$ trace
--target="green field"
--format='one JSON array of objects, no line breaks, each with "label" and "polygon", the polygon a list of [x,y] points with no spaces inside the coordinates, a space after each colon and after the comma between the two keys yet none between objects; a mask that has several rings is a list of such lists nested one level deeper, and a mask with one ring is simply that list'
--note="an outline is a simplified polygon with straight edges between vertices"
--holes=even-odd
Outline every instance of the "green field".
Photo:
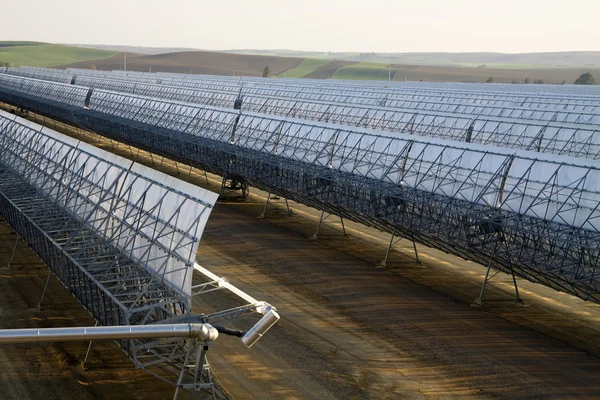
[{"label": "green field", "polygon": [[[345,66],[340,68],[333,74],[332,78],[337,79],[362,80],[388,80],[390,71],[387,64],[362,62],[355,65]],[[396,68],[391,68],[391,78],[393,79],[396,72]]]},{"label": "green field", "polygon": [[0,62],[8,63],[16,67],[20,65],[50,67],[69,64],[81,61],[104,59],[118,54],[118,52],[101,50],[79,47],[31,42],[0,42]]},{"label": "green field", "polygon": [[[328,64],[331,61],[329,60],[306,58],[296,67],[285,72],[285,77],[290,78],[301,78],[309,74],[324,65]],[[281,74],[277,77],[284,77],[284,74]]]}]

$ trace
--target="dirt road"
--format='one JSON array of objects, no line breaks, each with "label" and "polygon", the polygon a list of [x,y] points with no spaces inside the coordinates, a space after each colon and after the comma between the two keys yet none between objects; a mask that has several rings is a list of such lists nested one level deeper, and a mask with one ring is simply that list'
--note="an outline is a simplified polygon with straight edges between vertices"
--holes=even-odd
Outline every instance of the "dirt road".
[{"label": "dirt road", "polygon": [[[254,349],[246,351],[238,342],[213,348],[212,365],[227,389],[238,399],[353,398],[505,398],[509,399],[566,398],[593,398],[600,395],[600,360],[548,336],[553,330],[535,322],[540,318],[547,325],[566,325],[565,315],[546,320],[546,310],[538,305],[537,297],[530,297],[531,288],[523,284],[530,307],[522,309],[508,300],[508,294],[494,289],[489,295],[492,299],[503,296],[496,308],[475,308],[448,293],[440,293],[393,272],[378,268],[369,260],[383,249],[368,248],[369,243],[354,237],[345,240],[333,229],[326,230],[324,243],[311,241],[306,237],[316,225],[302,216],[285,217],[280,207],[276,216],[260,222],[261,204],[250,201],[221,203],[215,208],[207,228],[198,258],[201,264],[216,273],[227,276],[242,288],[278,307],[283,319]],[[417,266],[410,258],[395,254],[403,271],[434,282],[445,276],[434,269],[432,256],[427,251],[421,255],[427,267]],[[590,339],[589,353],[597,346],[599,308],[593,305],[578,311],[594,314],[587,327],[582,322],[577,340]],[[472,292],[465,297],[471,301],[477,294],[477,277],[468,282],[454,278],[454,290]],[[518,317],[536,325],[538,332],[508,320]],[[342,249],[365,252],[366,261]],[[475,274],[482,274],[483,268],[471,264],[468,269],[480,268]],[[454,264],[466,263],[453,258]]]}]

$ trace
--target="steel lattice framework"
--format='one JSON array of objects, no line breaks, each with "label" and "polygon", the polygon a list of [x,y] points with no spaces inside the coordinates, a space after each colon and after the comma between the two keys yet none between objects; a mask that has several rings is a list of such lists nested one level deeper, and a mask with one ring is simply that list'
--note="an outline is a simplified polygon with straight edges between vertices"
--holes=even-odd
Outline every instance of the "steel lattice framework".
[{"label": "steel lattice framework", "polygon": [[[247,95],[237,105],[244,110],[351,126],[363,127],[381,131],[410,133],[416,135],[489,145],[594,159],[600,158],[600,125],[581,125],[552,122],[536,122],[494,117],[479,117],[449,113],[391,109],[387,108],[273,98],[262,96]],[[95,86],[126,93],[135,93],[147,96],[194,103],[222,106],[235,105],[238,99],[237,95],[202,91],[192,89],[118,81],[92,79]],[[79,88],[70,89],[52,83],[0,74],[0,85],[34,94],[38,92],[54,97],[53,92],[57,92],[59,96],[66,91],[77,91],[78,95],[69,97],[71,101],[80,102],[85,89]]]},{"label": "steel lattice framework", "polygon": [[[205,224],[217,196],[210,192],[172,179],[160,173],[5,113],[0,111],[0,214],[45,263],[56,276],[101,325],[145,325],[171,323],[198,317],[191,313],[192,275],[197,247]],[[118,344],[137,366],[173,383],[200,385],[201,389],[213,390],[205,357],[192,371],[185,363],[190,354],[203,353],[207,343],[176,339],[119,340]]]},{"label": "steel lattice framework", "polygon": [[367,130],[208,107],[202,107],[135,96],[54,84],[62,90],[31,93],[21,89],[0,89],[1,100],[74,124],[80,125],[112,138],[222,175],[244,181],[269,192],[442,250],[482,264],[489,264],[499,269],[600,303],[598,268],[600,243],[600,195],[598,188],[600,172],[596,161],[497,148],[400,134],[380,134]]}]

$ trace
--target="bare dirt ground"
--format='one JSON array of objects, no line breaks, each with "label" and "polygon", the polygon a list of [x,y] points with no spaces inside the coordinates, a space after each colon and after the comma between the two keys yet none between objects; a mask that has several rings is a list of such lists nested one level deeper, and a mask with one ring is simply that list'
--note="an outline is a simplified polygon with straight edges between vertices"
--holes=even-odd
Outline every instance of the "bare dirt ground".
[{"label": "bare dirt ground", "polygon": [[[260,193],[248,201],[220,203],[212,214],[198,258],[204,266],[226,276],[251,293],[265,293],[261,297],[277,306],[283,318],[258,347],[258,357],[229,349],[213,361],[217,374],[237,365],[235,378],[223,379],[225,386],[238,398],[280,398],[282,392],[288,398],[456,398],[556,399],[600,397],[599,367],[600,308],[520,280],[522,292],[530,307],[519,307],[511,301],[507,275],[488,294],[490,308],[472,308],[469,303],[477,296],[483,267],[419,247],[424,266],[416,266],[411,258],[409,242],[404,254],[394,254],[394,271],[374,268],[384,251],[385,244],[361,238],[361,232],[350,227],[350,239],[344,239],[338,230],[326,229],[321,242],[309,241],[317,222],[304,214],[312,211],[294,204],[297,216],[287,217],[280,205],[267,221],[256,222],[264,200]],[[242,381],[255,382],[252,392],[240,384],[243,370],[265,371]],[[330,391],[306,393],[306,378],[325,386]],[[457,277],[448,269],[436,270],[440,261],[464,269]],[[273,365],[269,360],[273,353],[292,364]],[[265,390],[275,375],[281,377],[272,382],[285,382],[287,386]],[[305,380],[297,378],[298,370],[292,368],[294,360],[301,365]],[[553,336],[571,342],[571,346],[556,340]],[[297,343],[304,344],[308,349],[295,349]],[[438,286],[443,292],[437,292],[426,286]],[[589,352],[577,350],[572,345],[579,345]],[[379,234],[363,229],[363,235]],[[224,346],[215,347],[215,353],[222,352]]]},{"label": "bare dirt ground", "polygon": [[[486,295],[488,307],[479,308],[469,305],[479,292],[485,268],[419,245],[418,249],[423,265],[415,264],[412,243],[402,241],[393,249],[388,269],[375,267],[383,257],[389,236],[353,223],[345,223],[350,238],[342,237],[339,219],[329,218],[322,229],[319,242],[308,240],[316,228],[319,212],[293,203],[294,216],[287,216],[281,200],[267,210],[267,219],[258,220],[267,194],[253,190],[247,201],[225,200],[217,205],[208,223],[198,255],[199,264],[218,274],[229,277],[230,281],[255,297],[269,302],[278,308],[283,319],[255,346],[248,351],[236,338],[221,337],[209,353],[218,382],[236,399],[600,399],[600,306],[519,279],[521,293],[529,307],[521,307],[514,300],[509,277],[502,275],[495,277]],[[89,382],[88,373],[108,373],[102,367],[74,376],[68,368],[47,367],[45,359],[54,360],[38,348],[31,357],[36,363],[29,374],[52,371],[46,382],[49,387],[58,382],[65,387],[65,396],[76,381]],[[0,389],[27,386],[30,376],[6,375],[23,357],[14,356],[7,361]],[[142,153],[137,160],[187,180],[186,169]],[[130,364],[109,373],[131,374],[129,385],[113,385],[121,390],[120,398],[135,398],[138,379]],[[40,276],[26,280],[35,282],[36,293],[18,309],[26,310],[34,306],[43,286],[46,271],[40,266]],[[1,303],[4,328],[15,322],[13,299]],[[73,299],[68,315],[79,324],[86,320],[86,314]],[[128,157],[133,153],[125,146],[115,147],[103,140],[95,144]],[[216,305],[208,298],[198,298],[193,302],[197,313]],[[204,186],[201,172],[194,170],[189,179]],[[85,344],[72,353],[77,360],[84,356]],[[155,381],[149,385],[157,397],[162,384]],[[218,177],[209,176],[212,190],[218,190]],[[96,388],[95,397],[112,398]]]}]

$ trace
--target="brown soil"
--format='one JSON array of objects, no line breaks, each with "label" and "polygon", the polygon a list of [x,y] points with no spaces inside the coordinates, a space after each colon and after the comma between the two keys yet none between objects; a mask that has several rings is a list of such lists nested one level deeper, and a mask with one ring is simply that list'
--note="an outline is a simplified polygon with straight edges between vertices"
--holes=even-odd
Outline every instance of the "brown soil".
[{"label": "brown soil", "polygon": [[[142,71],[162,72],[185,73],[205,74],[247,76],[261,76],[264,66],[269,66],[272,75],[277,75],[297,66],[302,62],[303,58],[289,58],[270,56],[259,56],[200,51],[191,51],[153,55],[127,54],[127,70]],[[81,62],[61,67],[86,68],[95,68],[99,70],[116,70],[123,69],[124,55],[122,53],[107,59]]]},{"label": "brown soil", "polygon": [[[514,301],[510,277],[500,274],[492,282],[486,295],[486,308],[471,307],[470,303],[478,294],[485,270],[480,266],[418,245],[422,265],[415,265],[411,242],[402,241],[393,249],[388,269],[374,267],[384,256],[389,236],[357,224],[345,222],[349,238],[341,236],[339,219],[332,217],[325,222],[318,242],[308,240],[316,227],[319,211],[292,203],[294,216],[287,216],[281,199],[270,207],[265,220],[255,218],[262,212],[266,194],[253,189],[248,201],[226,200],[219,203],[210,218],[199,250],[198,263],[218,274],[229,277],[230,281],[255,297],[270,302],[279,309],[282,319],[252,350],[245,349],[236,337],[220,337],[210,352],[210,360],[219,381],[235,399],[589,399],[600,397],[600,306],[519,279],[520,292],[530,307],[524,308]],[[184,169],[142,152],[138,161],[175,175]],[[195,312],[217,308],[226,303],[208,296],[194,299]],[[122,145],[116,147],[104,138],[95,144],[127,157],[137,153]],[[37,368],[45,371],[44,354],[33,354]],[[203,185],[203,175],[194,169],[189,181]],[[37,293],[23,307],[31,307],[41,289],[42,277],[37,277]],[[20,386],[21,378],[13,375],[3,385]],[[123,399],[133,394],[124,385],[113,385],[123,390]],[[218,190],[218,177],[210,176],[212,190]],[[65,386],[74,377],[64,374]],[[110,398],[99,392],[96,397]],[[59,378],[49,377],[49,384]]]}]

